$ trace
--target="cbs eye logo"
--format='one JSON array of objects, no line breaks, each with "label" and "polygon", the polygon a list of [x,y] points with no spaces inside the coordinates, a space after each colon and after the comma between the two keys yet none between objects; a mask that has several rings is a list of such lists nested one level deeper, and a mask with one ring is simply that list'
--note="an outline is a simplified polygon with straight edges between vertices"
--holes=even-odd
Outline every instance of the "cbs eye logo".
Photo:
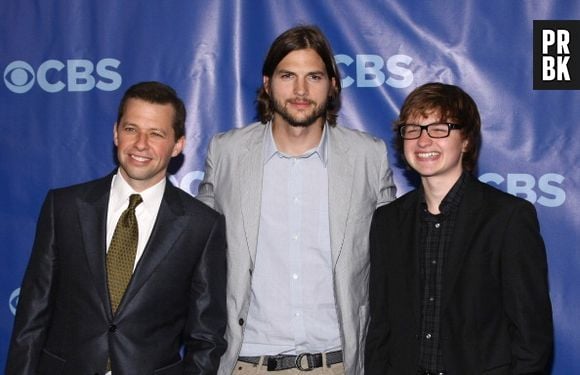
[{"label": "cbs eye logo", "polygon": [[22,61],[14,61],[6,67],[4,76],[4,80],[6,85],[8,89],[15,93],[24,93],[30,90],[34,83],[35,77],[35,73],[30,65]]},{"label": "cbs eye logo", "polygon": [[9,298],[9,307],[12,314],[15,315],[17,306],[18,304],[19,296],[20,292],[20,288],[16,288],[11,294]]},{"label": "cbs eye logo", "polygon": [[3,76],[5,85],[12,93],[22,94],[31,90],[36,83],[44,92],[55,93],[65,90],[69,92],[84,92],[96,89],[104,91],[115,91],[122,85],[122,77],[117,70],[120,64],[120,60],[105,58],[94,63],[86,59],[71,59],[64,61],[51,59],[40,64],[37,69],[28,63],[20,60],[12,62],[5,67]]}]

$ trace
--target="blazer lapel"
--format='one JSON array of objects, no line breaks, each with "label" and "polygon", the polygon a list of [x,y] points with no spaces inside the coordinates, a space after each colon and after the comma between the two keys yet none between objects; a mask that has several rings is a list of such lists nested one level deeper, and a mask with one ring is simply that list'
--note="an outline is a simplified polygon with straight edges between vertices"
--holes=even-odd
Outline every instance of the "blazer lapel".
[{"label": "blazer lapel", "polygon": [[342,248],[346,232],[346,225],[348,217],[350,211],[352,188],[354,180],[353,177],[354,172],[352,163],[349,158],[349,147],[348,143],[344,142],[332,128],[327,125],[328,137],[328,189],[330,232],[331,249],[334,268],[339,258]]},{"label": "blazer lapel", "polygon": [[470,175],[466,181],[465,192],[457,215],[457,219],[452,240],[450,244],[445,266],[443,295],[442,306],[446,306],[455,286],[460,271],[466,255],[470,249],[470,245],[477,229],[477,217],[484,202],[481,189],[477,186],[478,182]]},{"label": "blazer lapel", "polygon": [[158,265],[172,249],[174,243],[178,238],[180,233],[186,229],[187,225],[187,218],[183,209],[180,203],[179,197],[175,187],[168,180],[166,187],[154,227],[143,253],[136,267],[125,294],[117,311],[122,311],[124,305],[128,303],[148,279]]},{"label": "blazer lapel", "polygon": [[246,241],[252,262],[254,265],[256,257],[259,225],[261,206],[261,199],[264,163],[263,158],[263,141],[266,128],[269,124],[258,128],[255,136],[251,137],[240,157],[239,168],[236,178],[239,180],[236,185],[245,187],[240,190],[240,197],[241,211]]},{"label": "blazer lapel", "polygon": [[108,307],[106,310],[110,313],[110,303],[108,294],[106,274],[106,230],[107,210],[112,174],[105,178],[98,180],[93,187],[84,198],[79,198],[76,202],[79,214],[79,223],[82,235],[82,243],[87,259],[87,263],[99,295],[102,300],[102,305]]}]

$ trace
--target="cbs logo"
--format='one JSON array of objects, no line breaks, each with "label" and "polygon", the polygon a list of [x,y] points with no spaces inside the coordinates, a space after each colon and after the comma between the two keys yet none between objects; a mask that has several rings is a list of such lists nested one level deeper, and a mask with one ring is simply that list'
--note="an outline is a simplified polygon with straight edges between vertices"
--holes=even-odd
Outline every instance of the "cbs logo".
[{"label": "cbs logo", "polygon": [[122,77],[117,70],[121,61],[111,58],[104,58],[95,63],[86,59],[70,59],[63,61],[51,59],[42,63],[36,68],[24,61],[16,60],[7,65],[3,74],[5,86],[14,93],[21,94],[28,92],[34,87],[35,83],[44,91],[50,93],[55,93],[65,90],[69,92],[84,92],[96,89],[104,91],[114,91],[122,85]]},{"label": "cbs logo", "polygon": [[505,183],[505,190],[509,193],[523,198],[531,202],[547,207],[558,207],[563,205],[566,200],[566,192],[561,186],[565,178],[562,175],[554,173],[548,173],[537,178],[530,174],[518,173],[508,173],[505,178],[499,174],[495,173],[485,173],[480,176],[478,180],[491,185],[496,185],[499,189]]},{"label": "cbs logo", "polygon": [[357,54],[354,58],[348,55],[340,54],[335,56],[337,65],[343,66],[343,77],[341,81],[342,87],[345,88],[354,85],[361,88],[365,87],[369,88],[378,87],[385,84],[395,88],[405,88],[410,86],[414,79],[413,71],[409,68],[413,60],[410,56],[399,54],[389,57],[386,61],[381,56],[373,54]]}]

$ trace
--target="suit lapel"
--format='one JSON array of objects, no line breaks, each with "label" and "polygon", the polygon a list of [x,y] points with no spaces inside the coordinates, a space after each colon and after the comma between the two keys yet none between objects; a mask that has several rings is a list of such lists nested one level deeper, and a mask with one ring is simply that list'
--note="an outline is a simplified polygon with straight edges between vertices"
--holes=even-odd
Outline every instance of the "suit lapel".
[{"label": "suit lapel", "polygon": [[263,140],[268,124],[258,127],[254,136],[250,138],[240,156],[239,169],[236,178],[240,181],[234,186],[240,186],[244,188],[240,189],[240,197],[241,211],[246,241],[252,262],[254,265],[256,257],[259,225],[261,206],[261,198],[263,178],[263,170],[264,166],[263,157]]},{"label": "suit lapel", "polygon": [[106,229],[107,211],[112,175],[96,181],[91,190],[89,190],[84,198],[79,198],[76,202],[79,214],[79,223],[82,235],[82,243],[86,256],[88,265],[93,279],[99,295],[102,300],[103,306],[107,306],[109,313],[111,310],[107,287],[105,258],[106,256]]},{"label": "suit lapel", "polygon": [[451,243],[448,251],[443,283],[443,308],[447,305],[452,294],[467,253],[469,252],[471,243],[477,229],[477,217],[484,203],[481,189],[479,188],[478,183],[472,176],[467,177],[464,195],[457,214],[457,219]]},{"label": "suit lapel", "polygon": [[179,236],[187,227],[187,217],[180,202],[177,190],[168,180],[166,187],[154,227],[143,253],[136,267],[118,311],[122,311],[123,307],[131,300],[151,275],[159,264],[167,255],[173,249],[173,245]]},{"label": "suit lapel", "polygon": [[354,172],[352,163],[349,157],[349,144],[343,141],[339,133],[326,124],[328,135],[328,186],[329,212],[331,248],[334,268],[339,258],[345,236],[347,219],[350,211],[352,187],[354,181],[353,176]]}]

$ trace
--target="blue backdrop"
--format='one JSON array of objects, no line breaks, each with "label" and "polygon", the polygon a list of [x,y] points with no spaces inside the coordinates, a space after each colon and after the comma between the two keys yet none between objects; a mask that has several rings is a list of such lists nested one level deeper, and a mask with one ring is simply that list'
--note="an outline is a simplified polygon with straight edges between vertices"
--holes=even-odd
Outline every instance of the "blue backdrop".
[{"label": "blue backdrop", "polygon": [[[369,131],[391,143],[391,125],[405,96],[415,87],[431,80],[460,85],[475,98],[482,114],[484,136],[479,171],[482,180],[533,202],[537,208],[549,258],[550,288],[554,312],[556,341],[553,374],[580,374],[580,275],[579,167],[580,163],[580,91],[533,91],[533,20],[580,20],[580,2],[572,0],[520,1],[321,0],[117,1],[3,0],[0,9],[0,124],[0,180],[0,365],[3,369],[20,283],[32,246],[37,215],[47,189],[76,183],[105,175],[114,168],[112,133],[118,101],[126,88],[137,81],[158,80],[172,85],[186,101],[188,111],[186,148],[181,166],[172,172],[171,181],[195,196],[202,174],[207,143],[213,134],[254,121],[255,93],[261,82],[261,63],[270,44],[279,33],[298,23],[318,24],[331,41],[343,75],[343,107],[339,120],[345,126]],[[411,189],[400,168],[394,167],[399,194]]]}]

